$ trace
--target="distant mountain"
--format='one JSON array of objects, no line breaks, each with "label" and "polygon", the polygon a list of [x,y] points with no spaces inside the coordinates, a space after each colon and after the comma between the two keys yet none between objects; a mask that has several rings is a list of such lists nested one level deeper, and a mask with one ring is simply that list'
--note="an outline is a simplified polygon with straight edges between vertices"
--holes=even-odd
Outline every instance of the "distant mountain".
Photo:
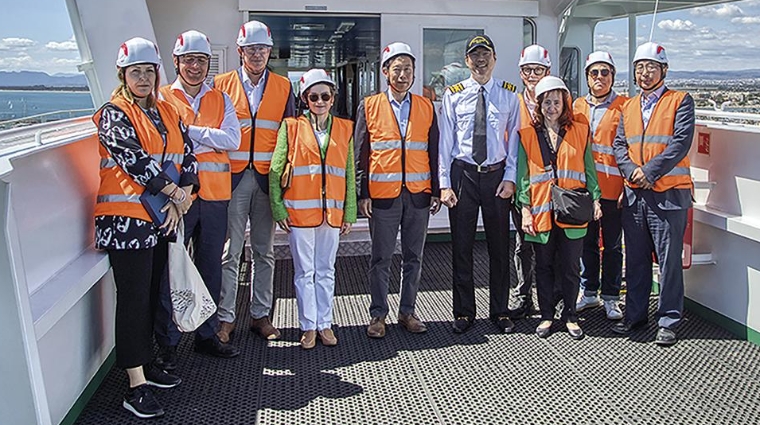
[{"label": "distant mountain", "polygon": [[30,71],[0,71],[0,87],[31,87],[40,86],[54,88],[81,87],[87,87],[87,81],[83,74],[62,74],[50,75],[44,72]]},{"label": "distant mountain", "polygon": [[[749,69],[745,70],[717,71],[677,71],[669,70],[667,77],[669,79],[691,79],[714,80],[739,80],[756,78],[760,78],[760,69]],[[621,72],[618,79],[623,78],[627,78],[627,72]]]}]

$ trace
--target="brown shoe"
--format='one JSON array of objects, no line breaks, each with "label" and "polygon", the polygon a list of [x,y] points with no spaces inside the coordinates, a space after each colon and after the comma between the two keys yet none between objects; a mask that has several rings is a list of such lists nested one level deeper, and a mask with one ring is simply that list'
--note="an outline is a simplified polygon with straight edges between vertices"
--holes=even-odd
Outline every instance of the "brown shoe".
[{"label": "brown shoe", "polygon": [[333,331],[329,328],[318,331],[318,335],[323,345],[328,346],[337,346],[338,340]]},{"label": "brown shoe", "polygon": [[381,317],[372,317],[370,324],[367,329],[367,335],[371,338],[383,338],[386,332],[385,319],[384,315]]},{"label": "brown shoe", "polygon": [[426,333],[427,329],[426,325],[417,318],[415,314],[406,314],[398,313],[398,323],[402,325],[408,332],[413,333]]},{"label": "brown shoe", "polygon": [[303,349],[311,349],[315,347],[316,343],[316,330],[309,330],[304,332],[300,340],[300,344]]},{"label": "brown shoe", "polygon": [[218,337],[221,343],[229,343],[231,334],[232,334],[235,328],[235,324],[233,323],[220,321],[220,328],[217,334]]},{"label": "brown shoe", "polygon": [[268,315],[264,317],[259,319],[252,319],[250,327],[251,331],[259,334],[263,338],[269,340],[278,340],[281,335],[279,330],[272,325],[270,321]]}]

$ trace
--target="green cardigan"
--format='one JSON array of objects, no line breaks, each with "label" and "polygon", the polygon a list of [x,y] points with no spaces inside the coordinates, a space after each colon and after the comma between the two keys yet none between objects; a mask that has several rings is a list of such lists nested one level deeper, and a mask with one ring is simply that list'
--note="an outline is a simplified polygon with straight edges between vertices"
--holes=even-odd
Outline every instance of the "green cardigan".
[{"label": "green cardigan", "polygon": [[[279,130],[276,144],[270,166],[269,177],[269,185],[270,203],[274,221],[280,221],[288,218],[288,213],[283,201],[282,195],[283,195],[280,185],[281,176],[287,160],[288,146],[288,142],[287,123],[283,121]],[[349,142],[346,169],[346,196],[344,204],[344,215],[343,222],[348,223],[355,223],[357,218],[357,200],[356,192],[353,136]],[[332,114],[327,117],[327,132],[330,133],[332,128]],[[328,144],[321,148],[322,159],[325,158],[326,151]],[[308,117],[308,111],[304,114]]]},{"label": "green cardigan", "polygon": [[[516,201],[520,209],[524,206],[530,206],[530,182],[527,155],[521,143],[518,143],[518,150],[517,191]],[[586,179],[586,186],[595,201],[601,198],[601,191],[598,184],[598,179],[592,154],[591,145],[588,144],[584,154],[584,159]],[[578,239],[584,237],[587,232],[587,228],[568,228],[564,229],[566,236],[570,239]],[[545,244],[548,242],[550,231],[535,234],[536,236],[525,234],[525,240]]]}]

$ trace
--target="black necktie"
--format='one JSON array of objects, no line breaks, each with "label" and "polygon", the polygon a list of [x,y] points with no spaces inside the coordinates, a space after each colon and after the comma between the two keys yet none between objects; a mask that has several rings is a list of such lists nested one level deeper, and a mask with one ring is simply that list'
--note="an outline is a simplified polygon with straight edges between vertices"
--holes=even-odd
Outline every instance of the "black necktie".
[{"label": "black necktie", "polygon": [[486,116],[485,90],[482,85],[478,93],[478,98],[475,111],[475,118],[473,134],[473,160],[479,165],[484,163],[487,158]]}]

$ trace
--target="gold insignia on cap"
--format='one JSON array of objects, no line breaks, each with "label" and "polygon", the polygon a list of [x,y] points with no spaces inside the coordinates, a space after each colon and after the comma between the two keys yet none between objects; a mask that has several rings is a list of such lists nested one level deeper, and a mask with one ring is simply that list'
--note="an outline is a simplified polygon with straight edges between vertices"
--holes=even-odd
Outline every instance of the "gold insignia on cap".
[{"label": "gold insignia on cap", "polygon": [[469,46],[471,46],[474,44],[481,43],[486,45],[490,45],[490,42],[484,37],[479,35],[475,37],[470,41]]},{"label": "gold insignia on cap", "polygon": [[453,85],[452,85],[447,88],[451,93],[457,93],[463,90],[464,90],[464,86],[462,83],[458,83]]}]

